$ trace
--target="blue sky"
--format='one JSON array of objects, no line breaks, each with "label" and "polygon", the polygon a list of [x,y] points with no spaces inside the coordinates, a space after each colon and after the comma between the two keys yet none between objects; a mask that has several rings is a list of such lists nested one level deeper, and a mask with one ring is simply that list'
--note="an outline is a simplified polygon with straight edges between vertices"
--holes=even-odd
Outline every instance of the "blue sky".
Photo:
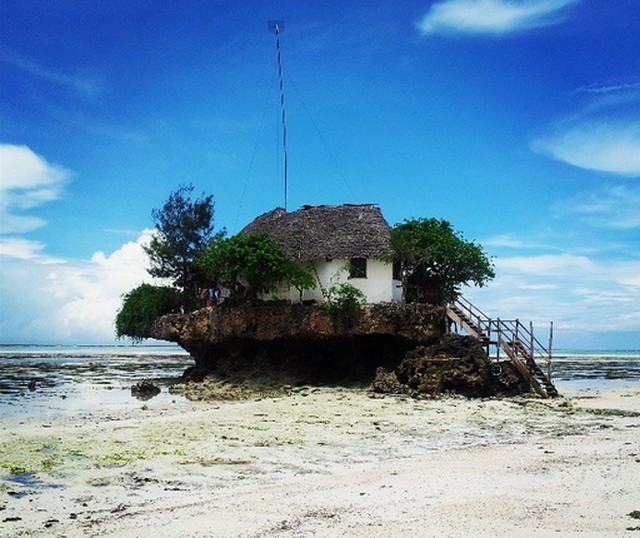
[{"label": "blue sky", "polygon": [[377,202],[391,224],[416,216],[446,218],[495,257],[497,279],[485,288],[464,293],[493,317],[532,319],[538,324],[556,321],[558,345],[568,347],[640,348],[640,12],[639,0],[515,0],[371,1],[365,2],[75,1],[41,2],[25,0],[0,5],[0,141],[1,145],[0,254],[1,285],[0,338],[2,342],[110,342],[120,295],[148,278],[140,245],[148,239],[152,213],[179,184],[192,182],[197,191],[215,194],[217,226],[234,233],[257,215],[283,203],[275,38],[267,29],[268,19],[285,20],[282,38],[288,122],[290,205]]}]

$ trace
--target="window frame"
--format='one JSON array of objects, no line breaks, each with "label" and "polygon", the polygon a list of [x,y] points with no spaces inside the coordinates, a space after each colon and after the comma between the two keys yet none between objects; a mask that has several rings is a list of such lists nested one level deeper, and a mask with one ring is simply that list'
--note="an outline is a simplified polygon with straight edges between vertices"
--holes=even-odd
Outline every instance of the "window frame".
[{"label": "window frame", "polygon": [[367,271],[368,265],[367,258],[357,257],[349,259],[349,279],[367,279]]}]

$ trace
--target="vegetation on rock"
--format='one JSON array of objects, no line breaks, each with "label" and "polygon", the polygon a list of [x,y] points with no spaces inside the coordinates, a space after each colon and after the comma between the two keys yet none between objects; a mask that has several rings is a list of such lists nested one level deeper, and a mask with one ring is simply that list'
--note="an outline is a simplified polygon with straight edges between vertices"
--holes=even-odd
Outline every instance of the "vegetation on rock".
[{"label": "vegetation on rock", "polygon": [[443,304],[454,299],[459,295],[461,286],[472,283],[481,287],[495,277],[491,260],[485,253],[480,245],[473,241],[466,241],[461,232],[456,232],[448,221],[432,218],[428,219],[420,218],[405,221],[395,226],[391,233],[391,258],[398,266],[407,302],[425,302],[435,304]]},{"label": "vegetation on rock", "polygon": [[181,311],[183,300],[183,294],[175,288],[164,286],[155,286],[147,284],[143,284],[124,295],[122,307],[116,315],[115,324],[117,338],[128,337],[135,341],[139,341],[147,337],[147,331],[152,322],[162,315]]},{"label": "vegetation on rock", "polygon": [[352,327],[360,318],[362,311],[362,307],[366,302],[366,297],[364,293],[350,283],[340,283],[332,285],[327,291],[326,298],[327,299],[326,306],[329,312],[336,321],[346,327]]},{"label": "vegetation on rock", "polygon": [[196,264],[200,272],[207,278],[230,290],[233,298],[255,300],[262,294],[275,293],[280,286],[293,286],[301,292],[305,289],[315,288],[315,279],[309,270],[289,259],[278,245],[265,233],[254,233],[240,234],[229,238],[217,237],[212,240],[206,249],[199,257]]}]

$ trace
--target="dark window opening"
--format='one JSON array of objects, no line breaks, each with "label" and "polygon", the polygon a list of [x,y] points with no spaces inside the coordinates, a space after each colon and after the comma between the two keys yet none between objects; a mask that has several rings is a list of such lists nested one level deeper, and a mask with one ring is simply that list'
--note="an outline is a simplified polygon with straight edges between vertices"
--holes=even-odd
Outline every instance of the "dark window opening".
[{"label": "dark window opening", "polygon": [[348,278],[367,278],[367,262],[366,258],[353,258],[350,260],[349,269],[350,273]]},{"label": "dark window opening", "polygon": [[402,280],[402,268],[401,263],[397,261],[393,263],[393,273],[392,278],[395,280]]}]

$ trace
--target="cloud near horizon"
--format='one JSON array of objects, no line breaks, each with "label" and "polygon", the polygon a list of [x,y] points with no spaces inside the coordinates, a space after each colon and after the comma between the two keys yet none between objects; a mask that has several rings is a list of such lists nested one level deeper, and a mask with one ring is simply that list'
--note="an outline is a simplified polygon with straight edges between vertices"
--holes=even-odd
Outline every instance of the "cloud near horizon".
[{"label": "cloud near horizon", "polygon": [[150,241],[153,230],[143,230],[136,241],[129,241],[109,255],[99,251],[93,254],[90,260],[59,260],[59,264],[53,265],[41,254],[42,247],[29,253],[29,247],[17,248],[13,251],[0,251],[2,256],[3,278],[0,287],[3,303],[0,320],[0,333],[5,343],[114,343],[114,318],[121,304],[122,295],[142,283],[163,284],[147,274],[148,257],[142,247]]},{"label": "cloud near horizon", "polygon": [[558,331],[559,341],[565,346],[578,347],[583,344],[575,335],[582,334],[587,340],[588,334],[631,332],[636,331],[640,320],[640,310],[635,305],[640,304],[640,261],[618,261],[565,253],[559,254],[549,254],[529,256],[508,256],[497,258],[495,262],[497,278],[484,288],[470,288],[464,291],[464,295],[489,315],[506,319],[532,320],[538,326],[548,326],[549,321],[553,320]]},{"label": "cloud near horizon", "polygon": [[445,0],[432,5],[428,13],[415,24],[422,35],[435,34],[457,33],[495,35],[501,35],[533,28],[555,24],[562,20],[562,12],[571,5],[577,4],[580,0],[450,0]]},{"label": "cloud near horizon", "polygon": [[146,270],[148,259],[142,246],[148,243],[154,232],[150,230],[139,231],[135,240],[127,242],[109,256],[98,250],[89,260],[63,259],[53,257],[46,253],[46,245],[42,241],[21,236],[47,224],[37,216],[21,214],[59,198],[72,173],[65,168],[51,163],[24,145],[1,144],[0,224],[0,265],[2,272],[0,283],[0,333],[5,343],[113,343],[115,338],[113,321],[121,302],[122,295],[143,282],[164,283],[149,276]]}]

